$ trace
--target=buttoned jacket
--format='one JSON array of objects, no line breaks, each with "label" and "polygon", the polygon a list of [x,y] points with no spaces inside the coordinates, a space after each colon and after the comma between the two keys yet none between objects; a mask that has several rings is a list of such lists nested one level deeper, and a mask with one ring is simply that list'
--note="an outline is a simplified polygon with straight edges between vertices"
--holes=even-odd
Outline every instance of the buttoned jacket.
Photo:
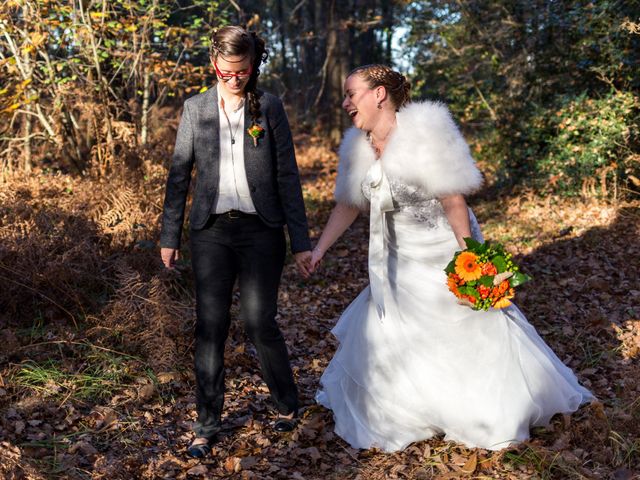
[{"label": "buttoned jacket", "polygon": [[[264,129],[256,144],[246,130],[253,124],[247,101],[245,104],[244,127],[242,132],[245,169],[251,197],[259,218],[270,227],[287,226],[292,252],[310,251],[308,227],[291,132],[284,108],[279,98],[266,92],[258,92],[261,112],[259,124]],[[189,221],[191,229],[198,230],[205,226],[213,208],[218,192],[220,173],[219,113],[217,88],[211,88],[185,101],[167,182],[163,212],[160,242],[162,247],[179,248],[185,213],[185,206],[194,167],[197,172]]]}]

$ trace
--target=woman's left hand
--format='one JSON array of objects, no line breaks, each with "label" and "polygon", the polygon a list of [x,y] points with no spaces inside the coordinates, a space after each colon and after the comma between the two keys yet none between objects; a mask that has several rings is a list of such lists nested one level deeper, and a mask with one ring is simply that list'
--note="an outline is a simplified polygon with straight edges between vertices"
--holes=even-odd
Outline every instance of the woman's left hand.
[{"label": "woman's left hand", "polygon": [[309,278],[312,272],[311,267],[311,251],[306,251],[300,252],[294,254],[295,261],[298,269],[303,278]]}]

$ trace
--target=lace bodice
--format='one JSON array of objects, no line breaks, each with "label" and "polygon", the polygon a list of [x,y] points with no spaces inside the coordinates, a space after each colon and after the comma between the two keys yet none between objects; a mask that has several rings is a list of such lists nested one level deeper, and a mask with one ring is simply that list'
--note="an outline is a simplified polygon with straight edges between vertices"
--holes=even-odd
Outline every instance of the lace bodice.
[{"label": "lace bodice", "polygon": [[389,181],[390,185],[395,207],[399,210],[412,215],[417,220],[431,228],[435,228],[436,222],[439,218],[444,217],[444,210],[439,200],[435,198],[430,198],[421,191],[418,187],[401,183],[397,181]]},{"label": "lace bodice", "polygon": [[[436,198],[429,196],[417,186],[403,183],[395,179],[388,179],[394,206],[396,212],[402,212],[410,215],[417,221],[423,224],[426,228],[433,229],[441,226],[450,229],[450,226],[446,218],[444,210],[440,201]],[[375,164],[369,171],[361,185],[362,191],[365,197],[369,200],[371,199],[371,185],[380,174],[380,166]],[[472,211],[469,209],[470,224],[472,237],[479,241],[483,241],[483,237],[478,223]]]},{"label": "lace bodice", "polygon": [[[412,215],[418,221],[425,224],[430,228],[435,228],[438,220],[444,216],[444,211],[439,200],[428,196],[416,186],[406,184],[399,181],[390,179],[389,184],[395,209]],[[371,198],[371,177],[369,174],[362,184],[362,190],[365,197],[370,200]]]}]

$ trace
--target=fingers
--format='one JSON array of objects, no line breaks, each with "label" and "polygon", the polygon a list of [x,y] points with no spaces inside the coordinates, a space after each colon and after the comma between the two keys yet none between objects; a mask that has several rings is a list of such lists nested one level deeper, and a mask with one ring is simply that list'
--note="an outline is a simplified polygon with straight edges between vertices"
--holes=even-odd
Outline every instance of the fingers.
[{"label": "fingers", "polygon": [[172,265],[171,258],[165,255],[161,255],[161,258],[163,263],[166,268],[171,269],[172,267]]},{"label": "fingers", "polygon": [[316,250],[313,250],[310,260],[310,269],[311,273],[314,273],[320,265],[321,262],[323,257],[323,254]]},{"label": "fingers", "polygon": [[312,271],[308,262],[297,262],[297,266],[300,274],[306,279],[310,277],[312,272]]},{"label": "fingers", "polygon": [[161,258],[163,263],[166,268],[171,270],[175,268],[175,263],[179,256],[179,252],[177,249],[165,248],[161,248]]},{"label": "fingers", "polygon": [[311,254],[310,250],[305,252],[300,252],[295,255],[295,259],[297,267],[300,273],[305,279],[310,277],[311,273],[312,273],[310,261],[311,261]]}]

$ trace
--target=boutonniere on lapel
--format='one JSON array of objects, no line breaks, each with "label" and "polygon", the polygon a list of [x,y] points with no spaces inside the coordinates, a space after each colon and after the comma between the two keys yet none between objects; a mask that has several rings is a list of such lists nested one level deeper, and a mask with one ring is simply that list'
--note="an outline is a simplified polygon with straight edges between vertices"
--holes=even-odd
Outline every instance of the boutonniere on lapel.
[{"label": "boutonniere on lapel", "polygon": [[254,147],[258,147],[258,139],[262,137],[264,134],[264,128],[262,127],[258,124],[254,123],[251,127],[247,129],[248,134],[252,137],[254,145]]}]

